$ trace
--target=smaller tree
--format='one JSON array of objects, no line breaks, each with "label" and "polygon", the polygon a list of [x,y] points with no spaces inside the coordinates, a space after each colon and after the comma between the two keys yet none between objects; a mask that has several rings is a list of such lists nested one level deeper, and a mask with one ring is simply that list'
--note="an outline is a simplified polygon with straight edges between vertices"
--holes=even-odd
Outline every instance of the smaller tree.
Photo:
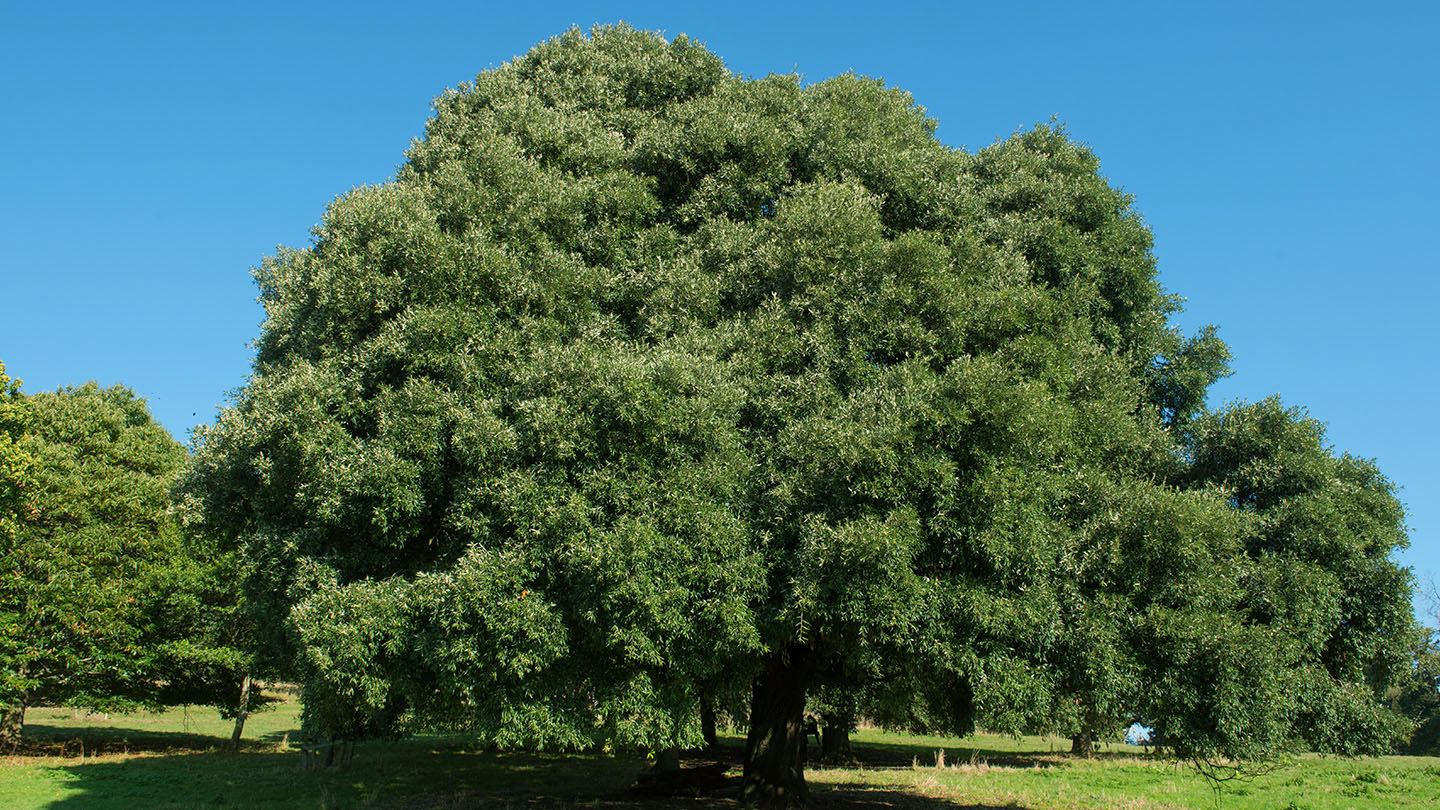
[{"label": "smaller tree", "polygon": [[160,688],[157,700],[164,705],[196,704],[212,706],[235,723],[231,746],[237,748],[249,713],[272,702],[254,684],[253,627],[240,594],[240,565],[236,551],[219,547],[208,537],[181,534],[168,524],[159,538],[159,558],[146,583],[142,598],[153,621],[153,664]]},{"label": "smaller tree", "polygon": [[810,731],[809,726],[810,718],[814,718],[820,735],[821,758],[829,762],[841,762],[851,759],[850,733],[856,729],[860,715],[862,703],[867,693],[863,685],[846,686],[828,684],[814,690],[807,698],[807,735]]},{"label": "smaller tree", "polygon": [[125,387],[102,388],[93,383],[29,397],[23,404],[29,415],[17,440],[14,414],[21,401],[13,384],[8,384],[0,418],[7,426],[5,451],[20,451],[30,459],[30,479],[23,489],[24,513],[16,526],[5,532],[0,553],[0,626],[0,673],[11,743],[17,741],[26,706],[49,704],[117,711],[164,702],[219,702],[217,694],[231,691],[237,664],[232,651],[200,633],[214,588],[225,589],[185,545],[172,518],[168,491],[188,454],[151,416],[143,400]]},{"label": "smaller tree", "polygon": [[1408,545],[1403,508],[1392,484],[1371,461],[1347,454],[1335,455],[1326,443],[1324,426],[1301,409],[1285,407],[1276,397],[1202,416],[1194,425],[1191,484],[1219,487],[1231,493],[1231,505],[1250,520],[1245,536],[1246,561],[1241,580],[1248,629],[1259,648],[1279,657],[1286,680],[1284,700],[1290,703],[1288,736],[1316,750],[1352,755],[1387,753],[1408,733],[1407,722],[1381,702],[1409,667],[1414,637],[1410,575],[1391,556]]},{"label": "smaller tree", "polygon": [[1406,677],[1392,689],[1388,703],[1392,709],[1413,723],[1414,729],[1405,745],[1400,749],[1402,753],[1421,756],[1440,756],[1440,631],[1426,626],[1417,632],[1413,653],[1413,667]]},{"label": "smaller tree", "polygon": [[1433,580],[1416,592],[1417,602],[1428,605],[1428,614],[1425,618],[1426,626],[1417,626],[1412,647],[1412,659],[1410,667],[1397,684],[1392,687],[1387,702],[1391,709],[1409,720],[1413,727],[1409,739],[1401,749],[1401,753],[1425,756],[1440,756],[1440,628],[1440,589]]}]

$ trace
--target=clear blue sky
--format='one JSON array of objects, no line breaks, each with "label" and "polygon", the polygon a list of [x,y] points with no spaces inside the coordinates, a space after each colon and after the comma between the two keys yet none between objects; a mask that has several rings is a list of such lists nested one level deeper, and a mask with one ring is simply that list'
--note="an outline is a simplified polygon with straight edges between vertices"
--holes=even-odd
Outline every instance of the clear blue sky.
[{"label": "clear blue sky", "polygon": [[548,4],[536,11],[515,3],[6,3],[0,7],[0,314],[0,358],[31,393],[91,379],[128,384],[148,399],[159,419],[182,440],[244,382],[260,315],[248,270],[279,244],[304,245],[329,200],[352,186],[390,178],[406,144],[421,133],[431,97],[573,25],[617,21],[697,37],[742,74],[799,71],[814,80],[851,70],[906,88],[938,120],[944,142],[973,149],[1055,115],[1099,154],[1109,180],[1132,193],[1155,233],[1163,284],[1188,299],[1184,328],[1216,323],[1236,354],[1235,375],[1217,388],[1211,405],[1278,394],[1328,423],[1334,445],[1377,460],[1409,505],[1412,548],[1404,557],[1421,579],[1440,578],[1440,498],[1437,336],[1440,132],[1440,2],[1382,3],[1071,3],[712,3],[695,10],[668,3]]}]

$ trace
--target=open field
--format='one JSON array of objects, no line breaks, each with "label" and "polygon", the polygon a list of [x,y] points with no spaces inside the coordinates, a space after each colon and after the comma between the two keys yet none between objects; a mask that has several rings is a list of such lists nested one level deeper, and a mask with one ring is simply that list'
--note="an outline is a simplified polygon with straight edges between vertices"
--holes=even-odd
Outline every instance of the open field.
[{"label": "open field", "polygon": [[[439,737],[362,744],[347,772],[307,773],[300,768],[300,754],[288,744],[298,726],[298,706],[289,701],[250,719],[242,753],[220,752],[231,727],[211,709],[193,709],[110,717],[78,717],[67,710],[37,710],[27,715],[28,754],[0,758],[0,806],[9,810],[217,810],[221,808],[452,810],[481,807],[590,807],[606,810],[735,807],[740,739],[730,737],[724,759],[733,766],[725,783],[695,795],[653,797],[625,789],[644,765],[643,756],[557,755],[479,752],[459,737]],[[1076,761],[1062,754],[1069,742],[1055,738],[978,735],[961,740],[863,730],[855,734],[857,764],[848,768],[814,766],[809,773],[816,806],[860,810],[947,810],[955,807],[1074,809],[1214,808],[1218,799],[1207,783],[1184,765],[1150,757],[1128,746],[1111,745],[1095,761]],[[1440,807],[1440,759],[1404,757],[1357,760],[1305,757],[1250,781],[1226,783],[1219,796],[1219,807],[1252,810]],[[937,752],[944,750],[944,767],[936,767]],[[687,759],[687,767],[716,760]]]},{"label": "open field", "polygon": [[[1049,752],[1068,750],[1068,741],[1032,737],[1019,740],[982,734],[945,747],[945,740],[863,732],[856,737],[869,750],[890,749],[903,754],[923,747],[918,766],[885,770],[829,769],[811,772],[811,782],[831,786],[867,785],[908,792],[954,804],[1063,810],[1079,808],[1215,808],[1218,802],[1210,783],[1185,764],[1142,755],[1128,746],[1114,745],[1094,761],[1084,761]],[[1427,808],[1440,806],[1440,758],[1394,757],[1352,760],[1306,756],[1249,780],[1229,782],[1220,787],[1219,807],[1252,810],[1339,810],[1345,808]],[[936,750],[945,749],[946,767],[934,768]]]}]

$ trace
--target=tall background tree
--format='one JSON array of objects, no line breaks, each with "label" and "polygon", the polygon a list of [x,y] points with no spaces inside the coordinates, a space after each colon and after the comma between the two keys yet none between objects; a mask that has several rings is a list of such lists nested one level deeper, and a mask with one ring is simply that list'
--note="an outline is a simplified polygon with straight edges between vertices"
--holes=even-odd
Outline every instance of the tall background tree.
[{"label": "tall background tree", "polygon": [[350,191],[329,208],[310,248],[282,251],[255,272],[266,314],[251,381],[213,427],[201,433],[185,490],[195,531],[236,546],[268,656],[304,679],[307,725],[317,737],[343,737],[460,724],[503,744],[672,746],[698,741],[698,705],[741,684],[750,690],[744,798],[769,806],[803,802],[802,721],[807,693],[871,685],[892,716],[965,732],[976,722],[1012,731],[1048,721],[1064,703],[1086,708],[1078,726],[1110,719],[1138,694],[1169,718],[1167,741],[1193,755],[1262,755],[1285,742],[1280,659],[1252,652],[1265,633],[1245,623],[1243,521],[1220,486],[1180,487],[1184,434],[1228,354],[1209,329],[1187,339],[1167,323],[1177,303],[1158,286],[1150,235],[1127,196],[1106,184],[1094,155],[1055,126],[1042,126],[972,155],[943,146],[910,95],[853,74],[807,85],[796,76],[736,77],[699,44],[616,27],[569,32],[443,96],[393,183]]},{"label": "tall background tree", "polygon": [[[0,572],[13,572],[19,564],[21,524],[25,513],[25,497],[34,486],[33,462],[22,446],[22,438],[31,421],[28,405],[20,391],[21,383],[9,377],[0,362]],[[0,609],[0,637],[5,645],[0,666],[0,746],[12,747],[19,742],[24,713],[25,695],[29,686],[28,674],[11,657],[12,651],[24,628],[17,612],[11,609]]]},{"label": "tall background tree", "polygon": [[[201,616],[234,603],[234,585],[218,579],[213,564],[183,542],[171,512],[170,491],[188,453],[151,417],[144,401],[122,386],[105,388],[90,383],[23,399],[9,386],[0,413],[7,437],[0,450],[29,457],[19,522],[6,526],[0,593],[0,667],[12,743],[17,741],[26,706],[69,705],[100,710],[121,710],[160,703],[207,702],[234,707],[235,652],[204,629],[221,623]],[[15,419],[23,404],[26,420]]]},{"label": "tall background tree", "polygon": [[1392,689],[1387,697],[1389,705],[1397,712],[1410,720],[1414,727],[1410,738],[1401,750],[1406,754],[1433,756],[1440,755],[1440,629],[1440,591],[1433,580],[1420,589],[1420,598],[1425,606],[1426,626],[1417,628],[1412,646],[1412,663],[1405,675]]}]

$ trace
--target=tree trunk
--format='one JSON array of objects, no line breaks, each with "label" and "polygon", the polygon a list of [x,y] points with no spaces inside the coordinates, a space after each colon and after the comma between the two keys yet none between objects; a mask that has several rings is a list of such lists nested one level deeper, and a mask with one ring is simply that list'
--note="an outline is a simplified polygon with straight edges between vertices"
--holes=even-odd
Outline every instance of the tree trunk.
[{"label": "tree trunk", "polygon": [[337,747],[343,746],[343,742],[328,736],[322,739],[324,739],[320,753],[318,765],[320,769],[330,769],[335,763],[336,759]]},{"label": "tree trunk", "polygon": [[[4,707],[3,711],[0,715],[0,747],[6,747],[13,751],[20,745],[22,739],[24,716],[31,693],[27,690],[21,690],[13,703]],[[22,680],[28,676],[29,670],[29,661],[22,661],[14,674]]]},{"label": "tree trunk", "polygon": [[242,679],[240,693],[236,709],[235,721],[230,744],[230,750],[238,750],[244,727],[247,718],[252,680],[250,672],[247,668]]},{"label": "tree trunk", "polygon": [[657,755],[653,769],[657,773],[672,773],[677,772],[681,769],[680,758],[680,751],[678,747],[672,746],[661,750]]},{"label": "tree trunk", "polygon": [[744,766],[741,801],[766,810],[779,810],[802,806],[808,797],[804,777],[804,711],[807,682],[810,674],[808,646],[793,645],[768,657],[765,669],[754,681]]},{"label": "tree trunk", "polygon": [[1076,755],[1091,758],[1095,755],[1094,739],[1093,732],[1086,730],[1078,734],[1072,736],[1072,746],[1071,751],[1072,755]]},{"label": "tree trunk", "polygon": [[700,720],[702,737],[707,748],[712,750],[718,748],[718,739],[716,727],[716,717],[714,707],[708,699],[702,699],[700,706]]},{"label": "tree trunk", "polygon": [[347,767],[353,753],[353,742],[328,736],[318,737],[318,741],[307,741],[304,748],[304,767],[306,771],[325,770]]},{"label": "tree trunk", "polygon": [[849,734],[854,718],[841,718],[827,716],[822,717],[821,736],[822,758],[830,762],[848,760],[852,757]]},{"label": "tree trunk", "polygon": [[0,746],[12,750],[19,746],[22,737],[24,717],[26,709],[24,698],[5,708],[0,716]]}]

